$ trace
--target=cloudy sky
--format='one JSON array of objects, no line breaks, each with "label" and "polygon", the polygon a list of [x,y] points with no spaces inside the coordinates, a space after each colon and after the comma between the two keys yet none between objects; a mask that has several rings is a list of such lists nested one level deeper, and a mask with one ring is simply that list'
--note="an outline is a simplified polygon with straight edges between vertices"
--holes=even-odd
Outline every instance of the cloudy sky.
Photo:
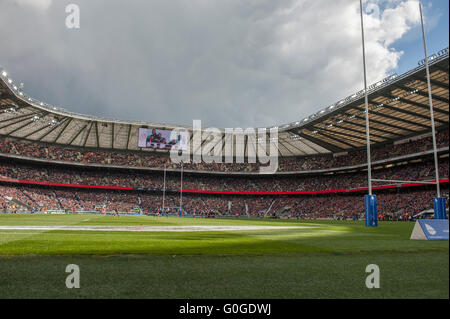
[{"label": "cloudy sky", "polygon": [[[74,112],[107,117],[161,123],[192,125],[192,120],[201,119],[204,125],[220,127],[257,127],[284,124],[299,120],[361,89],[363,84],[359,6],[359,0],[92,0],[0,0],[0,63],[16,81],[25,83],[25,92],[33,97]],[[423,56],[417,0],[365,0],[366,40],[369,85],[395,72],[400,74],[414,67]],[[430,54],[448,46],[448,0],[423,0]],[[76,3],[81,10],[80,29],[66,29],[66,5]]]}]

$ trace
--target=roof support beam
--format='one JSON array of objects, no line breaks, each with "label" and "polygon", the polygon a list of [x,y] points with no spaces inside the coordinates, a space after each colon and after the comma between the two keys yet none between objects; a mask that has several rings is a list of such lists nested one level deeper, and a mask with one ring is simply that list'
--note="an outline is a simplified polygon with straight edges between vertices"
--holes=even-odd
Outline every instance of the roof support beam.
[{"label": "roof support beam", "polygon": [[244,159],[246,156],[247,153],[247,159],[248,157],[247,149],[248,143],[248,135],[245,135],[244,138]]},{"label": "roof support beam", "polygon": [[[429,120],[430,118],[431,117],[427,116],[414,112],[389,105],[381,102],[383,105],[382,107],[393,111],[398,112],[403,114],[412,116],[416,117],[420,117],[420,118]],[[378,105],[379,103],[372,101],[368,101],[373,105]],[[387,97],[389,97],[388,94]]]},{"label": "roof support beam", "polygon": [[[51,133],[59,127],[60,127],[60,125],[56,125],[54,126],[48,131],[38,138],[37,141],[40,141]],[[59,124],[67,123],[67,121],[70,121],[70,118],[66,118]]]},{"label": "roof support beam", "polygon": [[41,131],[48,128],[50,126],[43,126],[29,133],[24,136],[23,137],[23,138],[27,138],[32,135]]},{"label": "roof support beam", "polygon": [[50,113],[48,112],[44,112],[40,114],[36,114],[30,121],[19,127],[8,133],[8,135],[12,134],[21,129],[22,129],[31,124],[34,123],[33,118],[37,115],[39,120],[44,117],[48,114]]},{"label": "roof support beam", "polygon": [[[317,146],[316,144],[312,145],[309,144],[313,144],[313,142],[304,138],[302,138],[299,142],[310,149],[314,152],[318,154],[321,154],[322,152],[318,150],[315,146]],[[305,154],[308,155],[310,154]]]},{"label": "roof support beam", "polygon": [[[289,141],[289,138],[286,139],[281,140],[284,142],[285,142],[297,150],[302,154],[300,155],[306,155],[308,154],[293,144]],[[290,131],[289,133],[291,133],[290,137],[291,136],[293,136],[292,134]]]},{"label": "roof support beam", "polygon": [[[332,131],[322,128],[315,128],[321,132],[325,132],[329,134],[335,135],[339,135],[347,137],[354,138],[360,140],[366,141],[366,138],[363,138],[363,137],[350,134],[342,132]],[[339,142],[342,142],[342,140],[339,140]]]},{"label": "roof support beam", "polygon": [[348,141],[344,141],[340,139],[336,139],[338,138],[332,135],[326,134],[330,132],[328,132],[326,133],[321,130],[320,130],[316,133],[330,139],[335,140],[340,143],[344,144],[353,148],[356,148],[357,146],[353,144],[352,144]]},{"label": "roof support beam", "polygon": [[[414,130],[407,128],[403,126],[399,126],[391,123],[388,123],[376,120],[377,119],[370,118],[370,122],[377,123],[375,124],[383,125],[389,127],[406,131],[413,133],[415,132]],[[360,119],[365,121],[365,118],[354,114],[355,118]],[[382,116],[384,115],[378,113],[374,113],[372,110],[369,114],[381,116]],[[397,120],[396,118],[387,116],[383,116],[385,117]]]},{"label": "roof support beam", "polygon": [[[213,148],[211,148],[212,151],[216,148],[218,144],[222,142],[224,138],[224,137],[223,133],[219,141],[218,142],[214,144]],[[211,139],[210,141],[208,136],[208,138],[209,142],[213,141]],[[205,139],[205,143],[207,140],[208,139]],[[222,146],[222,151],[223,149],[223,144]]]},{"label": "roof support beam", "polygon": [[[362,135],[365,136],[366,132],[364,131],[357,130],[352,128],[335,125],[333,126],[339,129],[342,129],[354,132]],[[370,135],[375,137],[383,139],[383,140],[387,138],[371,132]],[[320,128],[329,132],[338,133],[337,131],[333,131],[326,128]],[[351,124],[356,126],[355,123],[351,123]],[[349,136],[351,136],[350,134]],[[372,129],[371,130],[372,132]]]},{"label": "roof support beam", "polygon": [[[386,104],[383,103],[383,108],[384,108],[397,112],[412,116],[417,117],[428,120],[430,120],[430,116],[423,115],[418,113],[407,110],[402,109]],[[370,101],[370,103],[374,105],[378,105],[380,103],[373,102],[375,101]],[[438,119],[435,119],[435,121],[443,123],[447,123],[446,122]],[[419,125],[418,123],[414,122],[411,123],[417,123],[414,125]]]},{"label": "roof support beam", "polygon": [[115,136],[114,138],[115,132],[115,123],[113,123],[115,122],[111,123],[112,127],[111,134],[111,148],[114,149],[114,142]]},{"label": "roof support beam", "polygon": [[282,143],[278,143],[279,147],[280,145],[285,149],[293,156],[295,156],[295,154],[290,150]]},{"label": "roof support beam", "polygon": [[1,105],[1,110],[12,108],[15,108],[16,110],[29,108],[30,106],[25,104],[19,103],[21,102],[15,103],[15,97],[13,96],[4,95],[1,99],[8,99],[13,102],[6,103],[3,105]]},{"label": "roof support beam", "polygon": [[227,141],[225,140],[226,138],[226,134],[222,134],[222,152],[224,159],[225,157],[225,148]]},{"label": "roof support beam", "polygon": [[83,142],[83,146],[84,148],[86,144],[92,128],[94,122],[92,120],[89,125],[89,128],[87,133]]},{"label": "roof support beam", "polygon": [[53,143],[56,143],[57,141],[60,137],[71,122],[72,122],[73,118],[69,118],[69,120],[64,126],[62,130],[61,130],[53,141]]},{"label": "roof support beam", "polygon": [[[394,85],[397,87],[407,92],[409,92],[417,90],[416,94],[423,97],[429,97],[428,93],[412,88],[405,87],[400,85]],[[426,105],[418,102],[413,101],[400,97],[400,101],[417,106],[422,108],[426,107],[429,111],[429,106]],[[434,94],[432,96],[434,101],[435,100],[445,103],[449,104],[449,100]],[[445,112],[445,114],[448,114],[448,112],[443,111],[439,109],[435,111]],[[392,98],[396,98],[394,96],[390,95],[388,95]]]},{"label": "roof support beam", "polygon": [[[424,128],[429,128],[429,126],[419,123],[397,117],[382,113],[376,112],[370,112],[374,115],[387,118],[393,120],[405,123],[412,125],[417,126]],[[407,129],[409,130],[414,132],[414,130]],[[405,130],[408,128],[404,128]],[[371,120],[372,122],[372,119]]]},{"label": "roof support beam", "polygon": [[30,114],[32,115],[26,115],[28,116],[24,117],[23,116],[15,118],[16,119],[21,118],[18,120],[16,120],[13,122],[0,127],[0,129],[3,129],[16,124],[19,123],[24,120],[27,120],[35,116],[35,114]]},{"label": "roof support beam", "polygon": [[[244,155],[247,154],[247,162],[249,158],[249,153],[248,155],[249,149],[249,135],[245,135],[245,144]],[[257,145],[258,134],[256,134],[255,138],[251,144],[250,143],[253,153],[254,151],[255,156],[257,156]],[[280,157],[282,157],[282,155],[278,147],[277,150]],[[269,148],[270,146],[271,141],[269,139]],[[267,139],[267,136],[266,137]]]},{"label": "roof support beam", "polygon": [[[403,135],[394,132],[385,130],[380,128],[377,128],[372,126],[370,129],[370,131],[376,131],[388,134],[395,135],[400,137]],[[357,123],[353,123],[349,121],[345,120],[341,120],[343,121],[343,123],[349,124],[354,126],[363,128],[365,129],[366,127],[365,125]],[[341,128],[346,128],[347,130],[347,127],[343,127]],[[358,117],[362,119],[364,118]],[[370,120],[371,122],[373,121],[371,120]],[[402,129],[399,127],[398,127],[398,128]],[[382,124],[385,125],[387,124]],[[365,135],[365,130],[364,132]],[[380,137],[382,137],[381,135]],[[384,136],[383,138],[385,138]]]},{"label": "roof support beam", "polygon": [[307,140],[309,140],[318,145],[332,152],[337,153],[344,151],[345,150],[339,147],[324,141],[313,137],[309,135],[303,133],[299,130],[296,131],[294,131],[296,135],[300,136]]},{"label": "roof support beam", "polygon": [[71,145],[74,141],[81,133],[81,132],[85,130],[89,124],[87,123],[79,130],[78,131],[73,137],[68,144],[69,145]]},{"label": "roof support beam", "polygon": [[[203,133],[201,137],[202,139],[202,140],[199,146],[194,154],[197,154],[198,151],[202,152],[202,149],[205,143],[206,141],[207,143],[207,139],[203,139]],[[200,153],[200,156],[202,156],[202,153]]]},{"label": "roof support beam", "polygon": [[131,123],[129,126],[127,137],[126,151],[127,149],[128,151],[129,146],[131,133],[132,127]]},{"label": "roof support beam", "polygon": [[[410,104],[428,111],[429,113],[430,107],[426,105],[421,103],[409,100],[402,98],[400,98],[400,101]],[[447,116],[449,115],[449,112],[446,111],[438,108],[437,107],[433,107],[433,110],[434,112],[443,114]],[[434,100],[434,95],[433,98]]]},{"label": "roof support beam", "polygon": [[438,64],[435,64],[431,66],[430,67],[430,72],[436,71],[434,70],[432,71],[431,69],[436,69],[445,73],[449,73],[449,70],[447,66],[447,68]]},{"label": "roof support beam", "polygon": [[[13,120],[21,119],[26,118],[28,119],[29,118],[36,115],[36,114],[32,113],[34,114],[27,114],[15,117],[13,117],[6,119],[0,121],[0,123],[7,122]],[[15,123],[21,122],[19,121]],[[1,126],[0,128],[1,130]]]},{"label": "roof support beam", "polygon": [[98,127],[98,123],[96,120],[95,124],[96,134],[96,138],[97,148],[100,148],[99,139],[99,132]]},{"label": "roof support beam", "polygon": [[22,125],[18,127],[7,133],[7,135],[10,135],[20,130],[21,129],[25,128],[25,127],[30,125],[34,123],[34,121],[33,120],[29,120],[29,121]]},{"label": "roof support beam", "polygon": [[[410,104],[428,111],[430,110],[429,106],[428,106],[424,104],[406,99],[402,98],[401,97],[399,101],[400,101],[404,103]],[[434,112],[443,114],[447,116],[449,115],[449,112],[446,111],[435,107],[433,107]],[[435,99],[435,96],[433,96],[433,99]],[[448,102],[449,101],[445,102],[448,103]]]},{"label": "roof support beam", "polygon": [[[280,158],[283,158],[283,156],[280,150],[279,146],[277,147],[278,155]],[[271,143],[270,141],[269,143]]]},{"label": "roof support beam", "polygon": [[[448,84],[443,83],[433,79],[430,79],[430,83],[434,86],[438,87],[442,89],[447,89],[448,91]],[[425,84],[427,83],[426,79],[423,78],[418,76],[414,76],[414,80],[415,79]]]}]

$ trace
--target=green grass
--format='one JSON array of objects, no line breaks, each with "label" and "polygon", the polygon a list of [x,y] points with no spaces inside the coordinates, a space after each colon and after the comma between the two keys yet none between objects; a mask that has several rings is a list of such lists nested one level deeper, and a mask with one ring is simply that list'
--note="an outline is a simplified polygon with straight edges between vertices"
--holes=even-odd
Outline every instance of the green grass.
[{"label": "green grass", "polygon": [[[303,229],[173,233],[165,232],[146,233],[124,232],[0,230],[0,298],[376,298],[449,298],[449,242],[409,241],[414,223],[381,222],[378,228],[366,228],[361,221],[314,221],[163,218],[128,216],[121,217],[84,215],[0,215],[0,225],[173,225],[264,225],[309,226]],[[81,272],[81,289],[65,289],[65,266],[72,263],[79,265]],[[365,286],[365,269],[368,264],[378,264],[381,272],[381,288],[369,290]]]}]

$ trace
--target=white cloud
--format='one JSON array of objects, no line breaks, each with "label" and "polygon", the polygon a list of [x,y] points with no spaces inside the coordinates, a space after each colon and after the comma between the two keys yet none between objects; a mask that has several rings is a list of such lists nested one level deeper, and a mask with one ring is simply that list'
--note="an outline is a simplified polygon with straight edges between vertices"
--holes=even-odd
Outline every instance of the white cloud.
[{"label": "white cloud", "polygon": [[[30,87],[44,100],[77,112],[120,118],[179,124],[192,124],[192,119],[202,119],[205,124],[223,127],[250,126],[267,126],[299,120],[361,89],[363,79],[359,0],[267,0],[251,1],[231,0],[227,1],[183,0],[124,1],[114,0],[78,0],[82,15],[81,29],[73,33],[64,27],[64,7],[70,0],[54,2],[47,19],[39,19],[32,15],[0,4],[0,30],[15,30],[14,38],[9,39],[7,48],[0,51],[0,62],[7,67],[16,65],[23,75],[27,92]],[[417,0],[385,0],[377,2],[380,6],[379,15],[373,10],[365,15],[368,74],[369,83],[381,80],[394,71],[403,52],[395,49],[395,43],[419,22]],[[20,2],[40,2],[43,8],[52,1],[36,1],[14,0]],[[0,38],[7,39],[11,35],[2,33]]]},{"label": "white cloud", "polygon": [[12,0],[21,6],[31,6],[39,9],[43,9],[43,10],[47,9],[51,6],[52,2],[52,0]]}]

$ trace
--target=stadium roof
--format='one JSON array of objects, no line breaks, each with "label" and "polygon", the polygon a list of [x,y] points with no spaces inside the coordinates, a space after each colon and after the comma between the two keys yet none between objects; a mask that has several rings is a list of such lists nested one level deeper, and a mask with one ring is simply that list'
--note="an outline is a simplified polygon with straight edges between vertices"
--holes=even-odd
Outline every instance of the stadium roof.
[{"label": "stadium roof", "polygon": [[[138,132],[141,127],[172,130],[183,126],[108,119],[73,113],[58,107],[55,107],[27,96],[4,69],[0,68],[0,135],[4,136],[68,146],[126,150],[141,150],[138,146]],[[425,65],[423,60],[418,66],[402,75],[393,75],[368,87],[369,98],[371,144],[387,143],[431,132],[431,126]],[[366,143],[364,91],[362,90],[304,119],[278,127],[278,151],[280,156],[284,157],[343,152],[364,147]],[[448,48],[429,57],[435,124],[437,128],[448,128],[449,120],[449,52]],[[244,139],[244,150],[246,155],[248,139]],[[190,132],[192,137],[192,127],[183,127]]]}]

